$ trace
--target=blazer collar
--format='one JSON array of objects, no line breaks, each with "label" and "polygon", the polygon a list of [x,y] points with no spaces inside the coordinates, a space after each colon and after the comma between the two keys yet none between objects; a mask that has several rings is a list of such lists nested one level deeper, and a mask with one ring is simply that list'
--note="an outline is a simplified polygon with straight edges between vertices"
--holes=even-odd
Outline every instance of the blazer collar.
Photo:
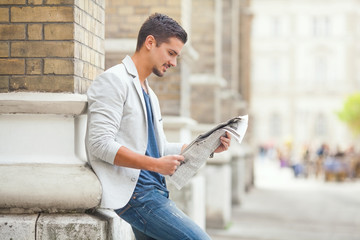
[{"label": "blazer collar", "polygon": [[138,73],[135,65],[130,56],[127,55],[123,60],[123,63],[125,67],[129,74],[130,74],[134,77],[138,77]]}]

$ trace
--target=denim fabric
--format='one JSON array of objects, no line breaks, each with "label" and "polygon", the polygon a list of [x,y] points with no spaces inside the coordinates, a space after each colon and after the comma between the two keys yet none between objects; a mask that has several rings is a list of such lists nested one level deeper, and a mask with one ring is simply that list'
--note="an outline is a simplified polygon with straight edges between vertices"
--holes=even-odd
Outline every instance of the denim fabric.
[{"label": "denim fabric", "polygon": [[202,229],[180,210],[176,207],[175,203],[168,198],[168,193],[157,189],[153,189],[142,193],[134,193],[129,202],[125,207],[115,210],[118,215],[132,226],[135,236],[137,240],[149,239],[168,240],[183,240],[187,239],[198,240],[208,240],[210,238]]}]

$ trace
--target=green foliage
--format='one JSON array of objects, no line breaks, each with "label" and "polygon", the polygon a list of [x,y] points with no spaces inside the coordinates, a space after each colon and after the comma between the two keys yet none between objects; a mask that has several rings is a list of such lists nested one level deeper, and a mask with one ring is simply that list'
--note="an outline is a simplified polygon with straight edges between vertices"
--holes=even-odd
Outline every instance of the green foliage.
[{"label": "green foliage", "polygon": [[346,123],[355,134],[360,134],[360,93],[357,93],[350,95],[346,100],[341,111],[337,113],[339,119]]}]

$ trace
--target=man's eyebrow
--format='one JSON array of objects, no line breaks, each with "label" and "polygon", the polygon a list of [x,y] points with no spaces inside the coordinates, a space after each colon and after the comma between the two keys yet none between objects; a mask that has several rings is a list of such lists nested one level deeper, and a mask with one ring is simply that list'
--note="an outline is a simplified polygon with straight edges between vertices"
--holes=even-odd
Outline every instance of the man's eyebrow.
[{"label": "man's eyebrow", "polygon": [[175,53],[175,55],[179,56],[179,54],[177,53],[178,52],[172,49],[170,49],[171,51]]}]

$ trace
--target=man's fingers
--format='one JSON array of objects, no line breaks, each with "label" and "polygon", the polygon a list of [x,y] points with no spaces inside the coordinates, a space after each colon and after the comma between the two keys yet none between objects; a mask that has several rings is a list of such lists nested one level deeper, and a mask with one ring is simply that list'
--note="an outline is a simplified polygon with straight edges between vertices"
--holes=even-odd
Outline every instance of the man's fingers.
[{"label": "man's fingers", "polygon": [[185,161],[184,160],[184,156],[180,155],[174,155],[175,159],[179,162]]}]

